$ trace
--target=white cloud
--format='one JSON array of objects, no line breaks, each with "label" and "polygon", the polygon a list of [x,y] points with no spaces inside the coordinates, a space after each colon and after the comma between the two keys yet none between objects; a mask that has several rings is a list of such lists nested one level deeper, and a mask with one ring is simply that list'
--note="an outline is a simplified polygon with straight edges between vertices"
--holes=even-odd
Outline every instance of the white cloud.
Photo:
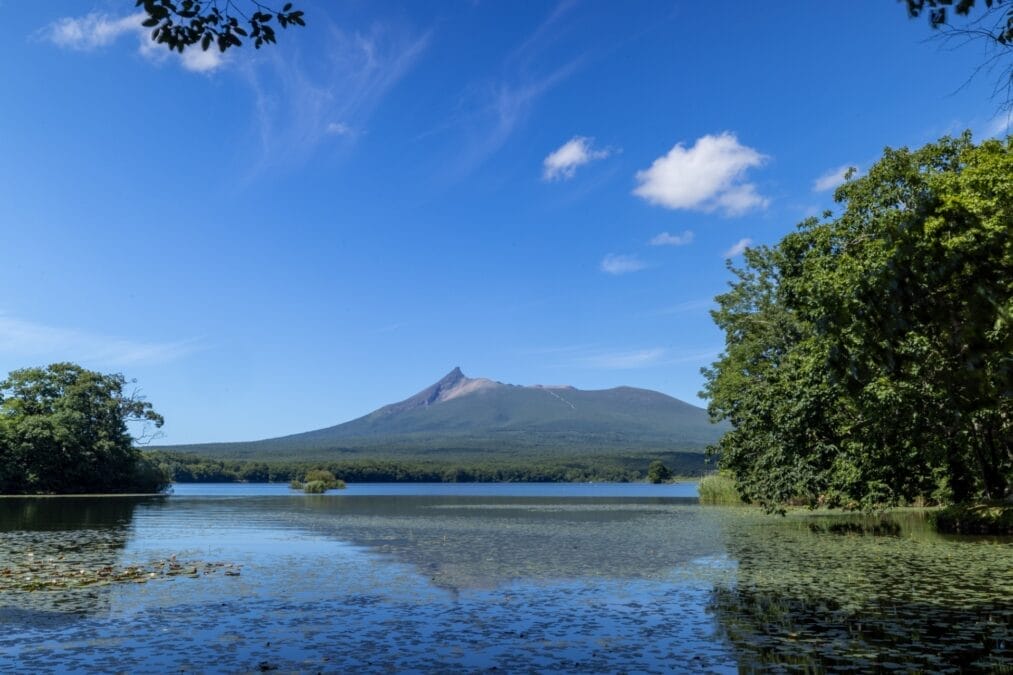
[{"label": "white cloud", "polygon": [[745,251],[745,249],[753,243],[750,238],[742,238],[726,251],[724,252],[723,257],[728,258],[736,257]]},{"label": "white cloud", "polygon": [[145,17],[143,12],[118,18],[114,18],[98,13],[91,13],[85,16],[76,18],[68,17],[61,18],[49,25],[44,31],[45,37],[58,46],[74,50],[85,51],[107,46],[117,40],[121,35],[133,33],[144,28],[140,25]]},{"label": "white cloud", "polygon": [[693,240],[694,234],[691,230],[687,230],[680,234],[673,235],[666,232],[662,232],[651,239],[649,243],[653,246],[676,246],[689,245]]},{"label": "white cloud", "polygon": [[222,54],[215,48],[204,51],[196,47],[187,48],[182,54],[171,52],[163,45],[154,43],[150,37],[151,30],[140,24],[147,18],[144,12],[120,17],[114,17],[94,12],[81,17],[66,17],[58,19],[39,33],[43,38],[62,48],[77,51],[91,51],[111,45],[124,35],[134,35],[138,42],[138,53],[150,61],[158,63],[170,58],[175,59],[184,68],[193,72],[208,73],[222,66],[225,61]]},{"label": "white cloud", "polygon": [[144,342],[83,332],[36,323],[0,314],[0,355],[22,358],[38,358],[50,361],[83,361],[115,366],[152,364],[168,362],[192,353],[198,348],[194,341],[160,342]]},{"label": "white cloud", "polygon": [[621,275],[642,270],[648,266],[644,262],[634,255],[624,255],[610,254],[605,256],[600,265],[600,269],[604,272],[614,275]]},{"label": "white cloud", "polygon": [[815,192],[822,192],[832,190],[836,188],[845,182],[848,171],[855,167],[852,165],[842,165],[842,166],[829,170],[814,181],[811,189]]},{"label": "white cloud", "polygon": [[727,215],[738,215],[753,209],[766,207],[770,201],[758,193],[755,185],[745,181],[746,170],[763,165],[768,158],[754,149],[740,144],[734,133],[725,132],[718,135],[706,135],[700,138],[688,149],[681,143],[676,144],[667,154],[655,160],[650,167],[636,173],[637,186],[633,193],[651,203],[673,209],[687,209],[707,212],[720,211]]},{"label": "white cloud", "polygon": [[329,122],[325,129],[326,133],[339,136],[353,136],[355,132],[350,126],[342,122]]},{"label": "white cloud", "polygon": [[576,136],[548,155],[543,162],[543,179],[547,181],[567,180],[573,177],[577,168],[593,161],[606,158],[611,154],[610,149],[594,149],[592,138]]},{"label": "white cloud", "polygon": [[[204,73],[212,72],[224,64],[224,54],[215,48],[210,48],[206,51],[193,47],[191,47],[178,56],[183,67],[193,72]],[[161,49],[163,48],[153,43],[149,43]]]}]

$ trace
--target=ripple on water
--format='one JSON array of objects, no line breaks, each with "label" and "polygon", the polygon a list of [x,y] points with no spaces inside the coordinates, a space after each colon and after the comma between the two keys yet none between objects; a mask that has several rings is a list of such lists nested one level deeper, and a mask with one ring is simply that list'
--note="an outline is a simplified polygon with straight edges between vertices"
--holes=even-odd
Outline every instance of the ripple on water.
[{"label": "ripple on water", "polygon": [[428,496],[345,499],[261,497],[218,499],[198,497],[132,503],[128,508],[95,507],[86,518],[31,505],[32,513],[0,513],[0,568],[23,555],[28,541],[34,555],[61,555],[77,564],[142,565],[185,553],[203,561],[236,565],[242,575],[211,574],[53,591],[4,593],[0,615],[0,670],[124,670],[153,673],[171,669],[250,671],[263,665],[289,670],[372,670],[471,671],[494,667],[509,670],[736,671],[739,666],[831,668],[901,668],[996,667],[1009,663],[1011,542],[948,540],[929,534],[917,518],[875,537],[856,527],[811,527],[812,519],[767,517],[747,509],[704,508],[677,500]]}]

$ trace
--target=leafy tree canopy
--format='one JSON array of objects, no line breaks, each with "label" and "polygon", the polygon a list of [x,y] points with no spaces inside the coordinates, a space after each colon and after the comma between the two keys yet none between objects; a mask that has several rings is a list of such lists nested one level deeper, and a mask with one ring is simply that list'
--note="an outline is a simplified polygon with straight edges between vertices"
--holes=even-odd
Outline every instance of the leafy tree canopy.
[{"label": "leafy tree canopy", "polygon": [[660,460],[653,460],[648,467],[647,478],[648,482],[657,484],[665,482],[671,479],[673,475],[670,469]]},{"label": "leafy tree canopy", "polygon": [[128,429],[128,422],[138,422],[161,428],[163,419],[148,402],[134,393],[125,393],[128,382],[122,375],[97,373],[69,363],[57,363],[47,367],[16,370],[0,383],[0,493],[156,492],[167,484],[164,474],[141,456]]},{"label": "leafy tree canopy", "polygon": [[720,307],[711,314],[726,334],[726,350],[712,367],[704,370],[710,413],[715,420],[729,420],[734,428],[717,444],[722,466],[732,471],[744,498],[774,508],[793,502],[815,505],[872,507],[934,496],[962,501],[979,498],[1003,499],[1013,482],[1013,143],[1013,138],[974,145],[968,133],[959,139],[947,138],[916,151],[888,149],[867,175],[845,183],[835,195],[844,212],[807,220],[775,246],[749,249],[729,291],[716,299]]},{"label": "leafy tree canopy", "polygon": [[200,49],[207,51],[213,43],[222,53],[232,47],[242,46],[244,38],[252,40],[255,48],[276,43],[275,23],[284,29],[290,26],[305,26],[303,11],[293,9],[292,3],[287,3],[279,10],[272,9],[255,0],[142,0],[136,0],[136,6],[142,7],[147,16],[142,25],[152,29],[151,39],[181,53],[185,48],[200,44]]}]

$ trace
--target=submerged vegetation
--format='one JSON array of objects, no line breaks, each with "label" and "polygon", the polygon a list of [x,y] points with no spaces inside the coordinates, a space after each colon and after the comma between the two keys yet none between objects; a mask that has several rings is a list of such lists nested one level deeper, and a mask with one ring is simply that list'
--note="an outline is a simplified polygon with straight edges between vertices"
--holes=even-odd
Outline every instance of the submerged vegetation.
[{"label": "submerged vegetation", "polygon": [[1013,608],[1008,601],[1013,591],[1009,574],[1010,542],[941,537],[933,531],[930,517],[923,511],[898,511],[889,517],[816,515],[802,511],[774,521],[747,509],[729,526],[728,553],[737,563],[734,583],[716,583],[709,605],[741,661],[761,671],[780,666],[807,672],[859,671],[864,672],[1006,672],[1013,664]]},{"label": "submerged vegetation", "polygon": [[196,578],[222,572],[227,576],[241,576],[239,566],[231,563],[178,560],[173,556],[167,559],[153,561],[149,563],[123,566],[102,565],[83,568],[68,564],[62,559],[36,556],[31,552],[26,552],[22,558],[9,566],[0,568],[0,591],[55,591],[127,583],[141,583],[178,577]]},{"label": "submerged vegetation", "polygon": [[742,498],[775,510],[789,504],[867,509],[920,501],[962,502],[1005,499],[1013,483],[1013,196],[1013,137],[973,145],[969,135],[943,139],[918,150],[888,150],[866,175],[849,180],[835,193],[843,211],[807,220],[775,246],[749,249],[729,291],[718,297],[714,319],[727,336],[724,354],[705,374],[712,419],[734,425],[715,447],[722,467],[734,474]]}]

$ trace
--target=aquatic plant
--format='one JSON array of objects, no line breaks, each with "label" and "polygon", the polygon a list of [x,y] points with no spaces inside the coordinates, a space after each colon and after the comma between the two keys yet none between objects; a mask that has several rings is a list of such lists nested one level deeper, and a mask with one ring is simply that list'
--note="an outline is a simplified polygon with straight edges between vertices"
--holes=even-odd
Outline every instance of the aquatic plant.
[{"label": "aquatic plant", "polygon": [[0,569],[0,591],[51,591],[121,583],[141,583],[180,576],[196,578],[222,572],[227,576],[240,576],[240,566],[229,563],[186,560],[180,561],[174,556],[144,564],[120,566],[108,565],[93,565],[83,566],[62,556],[44,556],[28,551],[19,559]]},{"label": "aquatic plant", "polygon": [[836,517],[797,511],[782,519],[769,518],[752,509],[739,509],[740,519],[726,521],[728,553],[736,562],[735,579],[717,581],[709,606],[743,662],[755,670],[800,669],[806,672],[867,671],[945,672],[949,671],[1006,672],[1013,666],[1013,609],[1008,600],[1013,591],[1008,571],[1013,541],[1001,539],[993,541],[941,537],[931,529],[926,511],[898,511],[886,519],[867,516]]},{"label": "aquatic plant", "polygon": [[699,499],[701,504],[722,505],[730,505],[743,504],[736,487],[734,479],[723,473],[708,475],[698,482]]}]

